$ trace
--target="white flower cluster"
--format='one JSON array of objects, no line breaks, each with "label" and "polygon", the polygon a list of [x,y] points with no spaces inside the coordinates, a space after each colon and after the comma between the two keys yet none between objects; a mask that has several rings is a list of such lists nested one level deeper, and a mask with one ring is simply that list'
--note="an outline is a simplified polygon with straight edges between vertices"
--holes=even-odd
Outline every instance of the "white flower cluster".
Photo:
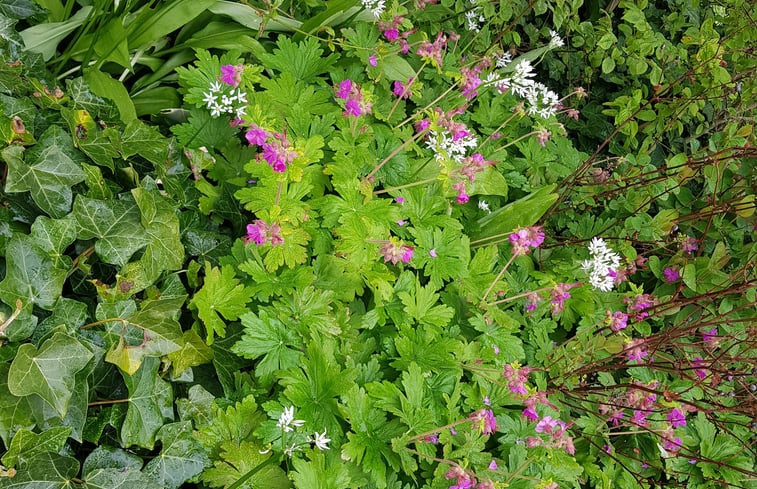
[{"label": "white flower cluster", "polygon": [[223,84],[217,80],[210,85],[208,92],[203,93],[203,100],[206,104],[206,106],[211,112],[212,117],[217,117],[223,114],[233,114],[237,118],[241,118],[245,115],[247,100],[246,93],[239,88],[236,88]]},{"label": "white flower cluster", "polygon": [[563,40],[556,31],[552,30],[550,30],[550,36],[551,38],[549,44],[549,48],[552,49],[564,46],[564,42]]},{"label": "white flower cluster", "polygon": [[608,247],[603,239],[594,237],[591,241],[588,248],[592,259],[582,261],[582,268],[589,272],[589,282],[595,288],[605,292],[612,290],[614,285],[621,258],[618,254],[614,252]]},{"label": "white flower cluster", "polygon": [[466,24],[467,29],[471,31],[478,30],[481,24],[486,20],[482,13],[481,7],[475,6],[477,4],[477,0],[470,0],[470,4],[474,5],[473,8],[465,12]]},{"label": "white flower cluster", "polygon": [[434,153],[436,161],[442,161],[446,159],[451,159],[457,163],[461,163],[466,156],[468,148],[476,148],[478,144],[478,139],[474,136],[468,135],[454,139],[451,134],[445,131],[438,133],[430,129],[426,144]]},{"label": "white flower cluster", "polygon": [[362,4],[365,9],[370,11],[375,17],[379,17],[383,13],[385,9],[385,0],[362,0]]},{"label": "white flower cluster", "polygon": [[[509,90],[513,93],[525,99],[527,103],[527,112],[531,115],[536,115],[542,118],[549,118],[556,115],[560,96],[545,85],[533,80],[535,76],[533,65],[526,59],[521,59],[514,67],[508,75],[502,76],[493,72],[489,74],[486,80],[486,84],[493,85],[502,92]],[[510,68],[509,55],[504,55],[497,61],[496,66],[502,68]]]},{"label": "white flower cluster", "polygon": [[[278,420],[277,425],[280,428],[286,433],[292,432],[305,424],[304,420],[295,419],[294,414],[294,406],[284,408]],[[328,443],[332,440],[326,437],[327,430],[325,428],[322,434],[317,432],[306,438],[306,442],[314,444],[319,450],[330,450]],[[283,450],[286,456],[292,456],[295,451],[301,450],[304,445],[301,443],[294,442]]]}]

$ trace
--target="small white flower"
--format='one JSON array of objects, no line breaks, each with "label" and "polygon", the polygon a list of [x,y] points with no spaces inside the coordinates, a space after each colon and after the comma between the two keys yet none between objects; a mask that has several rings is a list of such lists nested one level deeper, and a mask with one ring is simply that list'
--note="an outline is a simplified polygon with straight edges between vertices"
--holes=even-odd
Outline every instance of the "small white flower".
[{"label": "small white flower", "polygon": [[288,447],[284,450],[284,454],[290,457],[292,456],[295,451],[300,450],[302,450],[300,446],[296,444],[292,444],[292,445]]},{"label": "small white flower", "polygon": [[279,418],[277,425],[277,427],[282,428],[286,432],[291,432],[296,428],[302,426],[305,422],[302,420],[298,420],[294,419],[294,406],[289,407],[284,409]]},{"label": "small white flower", "polygon": [[315,432],[312,437],[308,437],[308,442],[314,443],[316,447],[320,450],[328,450],[331,448],[327,445],[331,440],[325,436],[327,431],[325,428],[322,434]]},{"label": "small white flower", "polygon": [[375,17],[379,17],[383,12],[385,8],[385,0],[362,0],[362,4],[365,9],[370,11]]},{"label": "small white flower", "polygon": [[591,258],[582,262],[582,268],[589,273],[589,283],[595,288],[601,291],[607,292],[611,290],[614,286],[617,269],[619,268],[621,257],[607,246],[603,239],[595,237],[591,241],[588,248]]},{"label": "small white flower", "polygon": [[480,200],[478,203],[479,210],[480,209],[484,211],[488,211],[490,214],[491,212],[489,206],[487,202],[483,200]]},{"label": "small white flower", "polygon": [[212,107],[208,107],[211,109],[211,116],[214,117],[218,117],[224,111],[222,106],[216,103]]},{"label": "small white flower", "polygon": [[502,55],[497,58],[496,65],[497,68],[503,68],[507,66],[512,60],[512,57],[510,53],[503,53]]},{"label": "small white flower", "polygon": [[210,87],[210,91],[213,92],[219,92],[223,90],[223,86],[220,82],[216,81],[215,81],[211,83]]},{"label": "small white flower", "polygon": [[549,30],[551,38],[549,44],[550,49],[554,49],[555,48],[564,46],[564,42],[563,40],[556,31],[552,30]]},{"label": "small white flower", "polygon": [[203,100],[209,108],[213,105],[217,104],[217,99],[215,94],[211,92],[206,92],[202,94],[204,96]]}]

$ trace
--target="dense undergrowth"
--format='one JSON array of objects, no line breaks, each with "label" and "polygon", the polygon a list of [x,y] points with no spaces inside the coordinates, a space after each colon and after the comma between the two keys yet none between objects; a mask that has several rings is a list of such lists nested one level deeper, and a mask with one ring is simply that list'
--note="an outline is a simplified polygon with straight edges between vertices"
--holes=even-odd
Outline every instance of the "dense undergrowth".
[{"label": "dense undergrowth", "polygon": [[754,88],[756,17],[746,2],[634,1],[335,0],[236,2],[217,0],[145,1],[5,0],[0,6],[0,159],[3,168],[0,219],[0,488],[389,488],[756,487],[757,401]]}]

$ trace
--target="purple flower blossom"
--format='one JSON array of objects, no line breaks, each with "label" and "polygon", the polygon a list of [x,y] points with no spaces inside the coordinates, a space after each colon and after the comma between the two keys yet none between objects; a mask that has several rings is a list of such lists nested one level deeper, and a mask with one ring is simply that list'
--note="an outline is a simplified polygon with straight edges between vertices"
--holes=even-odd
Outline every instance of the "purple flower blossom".
[{"label": "purple flower blossom", "polygon": [[612,331],[617,332],[626,328],[627,326],[628,315],[622,312],[618,311],[610,315],[608,310],[608,319],[610,327]]},{"label": "purple flower blossom", "polygon": [[698,249],[698,243],[696,239],[692,237],[686,236],[681,242],[681,247],[682,251],[690,254]]},{"label": "purple flower blossom", "polygon": [[546,416],[540,420],[534,430],[538,433],[543,433],[552,434],[558,427],[564,431],[566,424],[560,420],[554,419],[550,416]]},{"label": "purple flower blossom", "polygon": [[406,264],[411,260],[414,253],[414,247],[405,244],[394,238],[391,240],[386,242],[379,251],[384,257],[385,262],[391,262],[394,266],[401,261]]},{"label": "purple flower blossom", "polygon": [[427,436],[424,437],[424,441],[434,444],[438,444],[439,440],[439,435],[435,433],[436,434],[434,434]]},{"label": "purple flower blossom", "polygon": [[437,253],[434,247],[433,249],[429,250],[429,255],[433,258],[437,258]]},{"label": "purple flower blossom", "polygon": [[550,293],[552,308],[552,314],[558,314],[564,310],[564,302],[571,297],[569,290],[580,285],[580,283],[559,283],[554,287]]},{"label": "purple flower blossom", "polygon": [[663,272],[665,279],[668,283],[673,283],[679,280],[680,278],[680,274],[678,270],[673,268],[665,268]]},{"label": "purple flower blossom", "polygon": [[647,418],[648,414],[646,411],[639,410],[635,410],[631,418],[631,422],[635,425],[643,427],[646,427],[648,424]]},{"label": "purple flower blossom", "polygon": [[352,80],[346,79],[341,82],[336,90],[336,97],[346,100],[348,98],[352,88]]},{"label": "purple flower blossom", "polygon": [[525,384],[528,380],[530,373],[533,369],[529,367],[521,367],[517,364],[508,364],[504,366],[503,376],[508,382],[508,387],[511,392],[526,395],[528,394]]},{"label": "purple flower blossom", "polygon": [[405,201],[405,199],[401,196],[399,196],[395,198],[395,200],[398,204],[403,205],[404,205]]},{"label": "purple flower blossom", "polygon": [[702,333],[703,340],[704,342],[709,344],[714,343],[717,341],[718,329],[716,328],[712,328],[714,329],[707,330],[703,332]]},{"label": "purple flower blossom", "polygon": [[265,130],[256,125],[252,124],[246,132],[245,136],[250,146],[257,145],[262,146],[265,142],[269,135]]},{"label": "purple flower blossom", "polygon": [[704,364],[704,361],[702,357],[696,357],[692,359],[692,364],[695,373],[699,379],[705,379],[707,376],[707,370],[703,368]]},{"label": "purple flower blossom", "polygon": [[261,245],[268,242],[273,246],[283,244],[284,240],[281,234],[281,230],[278,223],[274,223],[270,225],[267,224],[263,221],[258,219],[252,223],[247,225],[247,235],[244,240],[248,243],[252,242],[257,245]]},{"label": "purple flower blossom", "polygon": [[288,164],[292,162],[297,156],[297,152],[291,149],[289,141],[284,133],[274,133],[272,138],[269,138],[262,146],[263,151],[262,158],[272,167],[273,171],[281,173],[285,172]]},{"label": "purple flower blossom", "polygon": [[523,417],[530,420],[531,421],[535,421],[539,419],[539,416],[535,409],[530,407],[525,409],[524,409],[522,413],[522,417]]},{"label": "purple flower blossom", "polygon": [[640,361],[649,355],[644,344],[644,339],[632,339],[629,343],[625,350],[628,361]]},{"label": "purple flower blossom", "polygon": [[498,469],[498,466],[495,460],[492,460],[489,465],[488,468],[493,471]]},{"label": "purple flower blossom", "polygon": [[411,96],[410,86],[412,85],[414,78],[409,78],[407,85],[399,81],[395,81],[393,85],[393,91],[392,89],[394,95],[401,99],[407,99]]},{"label": "purple flower blossom", "polygon": [[513,255],[520,256],[529,253],[531,248],[537,248],[544,242],[545,236],[542,226],[529,226],[520,229],[515,232],[510,234],[508,238],[513,247]]},{"label": "purple flower blossom", "polygon": [[241,77],[244,67],[243,65],[221,65],[221,74],[218,79],[223,83],[236,87],[241,83]]},{"label": "purple flower blossom", "polygon": [[469,416],[469,420],[473,421],[474,425],[478,424],[478,428],[482,434],[487,435],[494,433],[497,429],[496,419],[492,411],[487,409],[481,409],[476,411]]},{"label": "purple flower blossom", "polygon": [[675,408],[667,415],[667,419],[673,428],[686,426],[685,414],[679,410],[680,409]]},{"label": "purple flower blossom", "polygon": [[378,63],[377,62],[377,58],[375,55],[371,55],[370,57],[369,55],[368,61],[369,65],[373,67],[376,67]]}]

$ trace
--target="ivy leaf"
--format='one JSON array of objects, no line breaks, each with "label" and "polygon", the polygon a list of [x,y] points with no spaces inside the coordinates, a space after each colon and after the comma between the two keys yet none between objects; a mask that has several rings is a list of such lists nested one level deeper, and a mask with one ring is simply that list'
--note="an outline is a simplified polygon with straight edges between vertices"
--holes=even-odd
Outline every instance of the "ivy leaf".
[{"label": "ivy leaf", "polygon": [[252,489],[263,486],[268,489],[283,489],[291,487],[291,483],[282,469],[274,463],[268,463],[271,453],[261,454],[263,447],[253,442],[244,441],[238,445],[231,441],[221,443],[219,459],[213,462],[214,466],[205,470],[199,478],[211,487],[228,487],[235,483],[249,472],[262,464],[267,464],[237,488],[242,489]]},{"label": "ivy leaf", "polygon": [[226,325],[222,317],[230,321],[236,320],[239,316],[247,311],[246,305],[251,299],[251,292],[235,278],[233,267],[225,266],[221,268],[212,267],[206,261],[205,268],[205,279],[202,289],[196,293],[191,302],[197,308],[199,316],[206,328],[207,334],[207,344],[212,344],[215,334],[221,337],[225,337]]},{"label": "ivy leaf", "polygon": [[164,165],[168,152],[169,140],[162,135],[158,130],[137,119],[130,122],[125,128],[121,136],[121,153],[123,158],[126,159],[136,154],[138,154],[156,165]]},{"label": "ivy leaf", "polygon": [[163,419],[173,419],[173,397],[171,385],[158,375],[159,360],[154,357],[147,357],[134,375],[122,374],[129,393],[128,402],[128,409],[121,430],[122,445],[126,447],[136,445],[150,449],[154,446],[155,435],[163,425]]},{"label": "ivy leaf", "polygon": [[45,452],[22,462],[15,476],[11,478],[7,477],[0,478],[0,489],[69,489],[75,486],[74,480],[79,471],[79,462],[74,458],[60,455],[49,452]]},{"label": "ivy leaf", "polygon": [[[181,327],[175,318],[184,300],[185,295],[175,299],[166,299],[143,302],[140,310],[129,315],[124,319],[118,317],[104,319],[115,324],[110,330],[120,333],[118,345],[107,353],[105,360],[118,366],[129,375],[133,375],[140,366],[145,357],[158,357],[169,354],[180,349],[182,340]],[[134,345],[129,344],[129,337],[141,334],[141,343]]]},{"label": "ivy leaf", "polygon": [[2,458],[2,463],[7,467],[14,467],[21,459],[29,459],[40,453],[49,452],[57,453],[61,451],[71,431],[71,427],[55,427],[38,434],[25,429],[18,431],[14,437],[7,451]]},{"label": "ivy leaf", "polygon": [[32,225],[31,230],[31,236],[33,237],[35,244],[49,253],[56,266],[66,269],[70,268],[71,264],[71,259],[62,254],[66,248],[76,240],[76,221],[69,216],[61,219],[51,219],[44,216],[39,216]]},{"label": "ivy leaf", "polygon": [[83,477],[86,479],[90,474],[100,470],[109,469],[134,469],[139,470],[142,468],[143,462],[141,458],[118,448],[111,447],[106,445],[101,445],[94,449],[87,457],[83,464],[82,471]]},{"label": "ivy leaf", "polygon": [[163,425],[158,432],[156,438],[161,441],[162,447],[160,454],[148,463],[144,470],[144,474],[156,482],[158,486],[167,489],[177,489],[185,482],[201,473],[210,462],[204,452],[201,445],[193,438],[191,421],[185,421]]},{"label": "ivy leaf", "polygon": [[74,389],[76,373],[84,368],[94,355],[75,338],[63,333],[57,333],[44,342],[39,350],[32,344],[26,343],[21,345],[11,365],[8,377],[8,387],[11,393],[16,396],[27,396],[33,394],[37,394],[54,407],[61,417],[65,415]]},{"label": "ivy leaf", "polygon": [[233,353],[233,346],[242,338],[243,330],[239,323],[234,323],[228,326],[226,337],[215,342],[211,347],[213,351],[213,365],[218,376],[218,379],[227,397],[232,397],[236,394],[237,388],[235,384],[235,373],[241,369],[249,367],[251,362]]},{"label": "ivy leaf", "polygon": [[12,436],[20,429],[31,429],[34,425],[34,423],[28,403],[28,398],[15,396],[10,391],[8,387],[8,375],[10,366],[4,363],[0,365],[0,437],[5,447],[10,446]]},{"label": "ivy leaf", "polygon": [[141,472],[139,468],[125,467],[123,468],[112,468],[95,470],[88,474],[84,479],[85,489],[161,489],[160,485]]},{"label": "ivy leaf", "polygon": [[135,201],[131,198],[121,200],[105,201],[88,198],[82,195],[78,195],[73,205],[73,213],[78,225],[78,238],[83,240],[97,238],[95,250],[100,258],[107,263],[124,266],[135,252],[149,243],[148,238],[140,222],[140,211]]},{"label": "ivy leaf", "polygon": [[25,19],[43,11],[30,0],[4,0],[3,4],[0,5],[0,14],[4,15],[7,17],[18,19]]},{"label": "ivy leaf", "polygon": [[131,191],[141,215],[141,222],[145,229],[148,241],[147,245],[141,260],[145,267],[148,277],[155,281],[162,270],[176,270],[182,267],[184,259],[184,248],[180,238],[179,220],[173,205],[155,190],[149,191],[140,187]]},{"label": "ivy leaf", "polygon": [[50,257],[47,251],[37,246],[37,240],[30,236],[16,235],[9,242],[5,250],[6,258],[6,276],[0,284],[0,299],[7,304],[15,307],[16,301],[20,301],[24,307],[34,305],[50,311],[61,294],[66,277],[66,269],[58,268]]},{"label": "ivy leaf", "polygon": [[260,310],[258,316],[251,312],[245,314],[240,318],[245,329],[241,340],[234,345],[232,351],[245,358],[256,359],[263,356],[262,360],[256,366],[255,375],[265,379],[277,371],[294,367],[298,365],[302,354],[300,350],[303,345],[302,340],[295,331],[287,327],[279,320],[271,316],[264,310]]},{"label": "ivy leaf", "polygon": [[80,166],[76,163],[56,144],[48,144],[34,156],[30,156],[31,162],[25,162],[23,158],[24,148],[15,144],[3,150],[1,154],[3,159],[8,164],[8,173],[5,188],[7,193],[31,192],[31,196],[35,203],[45,212],[54,217],[62,217],[70,211],[72,200],[72,186],[84,180],[85,175]]}]

